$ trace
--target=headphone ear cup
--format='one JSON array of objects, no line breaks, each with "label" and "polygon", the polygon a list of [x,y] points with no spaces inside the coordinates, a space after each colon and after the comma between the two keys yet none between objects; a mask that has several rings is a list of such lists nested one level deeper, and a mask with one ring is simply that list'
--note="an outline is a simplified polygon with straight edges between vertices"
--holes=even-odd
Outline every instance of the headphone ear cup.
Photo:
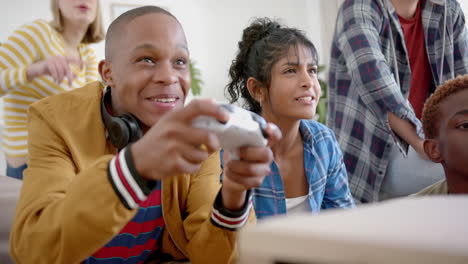
[{"label": "headphone ear cup", "polygon": [[111,88],[106,88],[102,97],[101,106],[101,114],[103,122],[107,130],[109,140],[114,147],[121,149],[128,145],[128,144],[136,141],[142,137],[143,133],[138,121],[136,117],[130,114],[125,114],[122,116],[113,116],[108,111],[106,102],[110,102],[111,98]]},{"label": "headphone ear cup", "polygon": [[112,122],[110,122],[107,128],[108,130],[109,139],[114,146],[119,149],[120,149],[126,146],[129,142],[130,136],[130,132],[128,128],[128,126],[124,120],[119,118],[113,118]]},{"label": "headphone ear cup", "polygon": [[128,129],[127,131],[129,132],[127,144],[135,142],[143,136],[142,130],[136,117],[130,114],[127,114],[123,115],[121,120],[123,120],[126,124]]}]

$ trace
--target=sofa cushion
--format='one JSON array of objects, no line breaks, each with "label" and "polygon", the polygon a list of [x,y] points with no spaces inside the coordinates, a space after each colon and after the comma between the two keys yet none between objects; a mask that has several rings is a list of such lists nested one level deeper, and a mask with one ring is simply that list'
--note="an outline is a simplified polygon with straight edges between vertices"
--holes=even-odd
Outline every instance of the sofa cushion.
[{"label": "sofa cushion", "polygon": [[9,255],[9,236],[13,221],[17,200],[18,202],[22,181],[14,178],[2,176],[0,174],[0,220],[0,263],[5,264],[9,263],[13,263]]}]

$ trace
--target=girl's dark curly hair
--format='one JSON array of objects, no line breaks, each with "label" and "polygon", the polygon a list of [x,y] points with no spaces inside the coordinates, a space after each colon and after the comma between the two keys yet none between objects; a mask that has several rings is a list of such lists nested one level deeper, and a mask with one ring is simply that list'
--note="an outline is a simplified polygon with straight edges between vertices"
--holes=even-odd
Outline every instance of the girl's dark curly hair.
[{"label": "girl's dark curly hair", "polygon": [[262,86],[268,88],[271,81],[271,72],[273,65],[287,54],[292,46],[302,45],[309,49],[316,64],[318,64],[318,57],[316,49],[312,42],[307,38],[303,32],[297,29],[281,26],[278,22],[265,18],[257,18],[248,27],[244,29],[242,39],[238,43],[238,52],[230,67],[229,72],[230,81],[226,87],[226,95],[231,103],[237,102],[241,96],[245,101],[243,106],[249,110],[257,113],[261,113],[261,106],[250,94],[247,87],[247,81],[250,76],[260,82]]}]

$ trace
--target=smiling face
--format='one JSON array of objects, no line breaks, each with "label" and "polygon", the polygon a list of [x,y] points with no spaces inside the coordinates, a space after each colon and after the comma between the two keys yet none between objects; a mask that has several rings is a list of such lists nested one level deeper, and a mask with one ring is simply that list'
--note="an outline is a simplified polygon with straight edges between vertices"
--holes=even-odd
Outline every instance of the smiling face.
[{"label": "smiling face", "polygon": [[464,89],[449,96],[442,101],[439,106],[439,117],[438,135],[436,139],[437,143],[438,154],[440,154],[440,161],[445,168],[445,169],[456,173],[468,177],[468,168],[467,164],[468,158],[468,89]]},{"label": "smiling face", "polygon": [[101,75],[106,83],[112,90],[112,107],[115,114],[131,113],[139,119],[145,129],[152,126],[160,119],[162,115],[173,109],[183,107],[184,101],[190,86],[189,55],[185,35],[180,25],[174,18],[162,13],[150,13],[135,18],[122,28],[122,32],[114,39],[112,47],[114,55],[106,61],[101,63],[100,68]]},{"label": "smiling face", "polygon": [[310,49],[301,44],[296,46],[291,46],[287,54],[273,65],[271,72],[271,80],[266,100],[262,103],[262,115],[272,120],[278,120],[284,118],[292,120],[307,119],[313,118],[321,92],[320,86],[317,77],[317,66]]},{"label": "smiling face", "polygon": [[65,23],[80,24],[85,24],[89,25],[96,19],[98,3],[97,0],[53,0],[58,2],[58,6],[63,18]]}]

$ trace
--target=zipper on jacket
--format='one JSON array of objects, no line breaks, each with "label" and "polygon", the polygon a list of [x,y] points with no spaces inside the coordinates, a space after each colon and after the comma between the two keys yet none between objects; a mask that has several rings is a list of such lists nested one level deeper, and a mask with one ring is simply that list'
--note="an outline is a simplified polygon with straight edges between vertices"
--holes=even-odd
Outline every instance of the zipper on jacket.
[{"label": "zipper on jacket", "polygon": [[[173,236],[166,223],[167,231],[171,239],[178,250],[188,259],[189,259],[188,255],[182,250],[173,237]],[[165,205],[164,204],[164,200],[166,200],[162,197],[161,202],[163,207],[162,209],[162,213],[164,221],[165,222],[166,222],[166,218],[164,212]],[[163,187],[164,185],[162,179],[161,182],[161,193],[163,197],[164,194]]]}]

